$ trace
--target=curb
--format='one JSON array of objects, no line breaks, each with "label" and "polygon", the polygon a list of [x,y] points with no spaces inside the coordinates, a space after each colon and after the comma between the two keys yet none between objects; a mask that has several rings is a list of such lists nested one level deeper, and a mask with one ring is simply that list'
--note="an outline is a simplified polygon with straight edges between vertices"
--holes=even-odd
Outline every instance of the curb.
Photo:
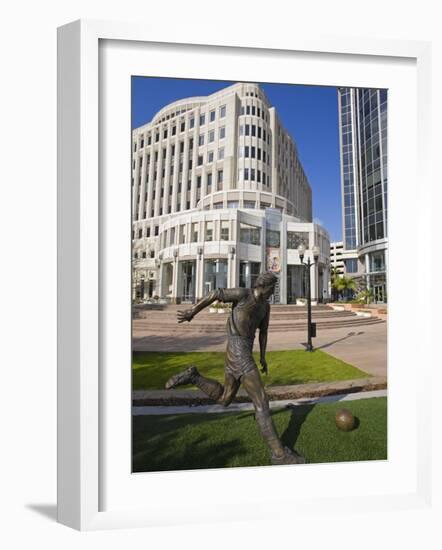
[{"label": "curb", "polygon": [[[320,397],[387,389],[387,377],[371,377],[371,378],[307,384],[267,387],[266,391],[270,401]],[[132,406],[159,406],[202,405],[213,404],[214,402],[199,390],[138,390],[132,392]],[[246,403],[251,401],[245,391],[241,389],[233,402]]]}]

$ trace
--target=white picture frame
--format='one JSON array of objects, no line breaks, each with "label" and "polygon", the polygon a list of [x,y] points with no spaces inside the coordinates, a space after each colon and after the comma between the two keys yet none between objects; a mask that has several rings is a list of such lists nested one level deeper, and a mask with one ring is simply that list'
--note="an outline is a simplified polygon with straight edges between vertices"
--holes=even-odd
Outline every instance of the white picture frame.
[{"label": "white picture frame", "polygon": [[[306,64],[353,63],[362,67],[372,59],[384,64],[385,76],[394,64],[413,67],[418,92],[409,90],[417,120],[411,123],[411,138],[403,149],[420,175],[421,194],[413,201],[410,176],[394,160],[399,151],[393,145],[404,137],[390,132],[393,182],[403,176],[404,194],[400,209],[392,208],[390,237],[396,244],[391,247],[390,262],[399,266],[398,257],[419,245],[419,236],[430,233],[427,205],[431,203],[432,187],[428,167],[431,108],[428,85],[431,76],[430,43],[361,39],[345,36],[308,38],[298,34],[292,37],[283,36],[269,47],[258,38],[253,42],[236,40],[211,45],[194,43],[185,33],[168,38],[161,30],[147,32],[142,25],[95,21],[78,21],[60,28],[58,36],[58,327],[58,521],[79,530],[191,523],[197,521],[225,521],[273,517],[263,501],[284,503],[277,511],[278,518],[289,512],[314,513],[330,506],[334,499],[365,511],[429,507],[431,500],[431,431],[426,423],[431,405],[427,390],[430,386],[431,362],[422,363],[419,380],[413,380],[411,365],[430,338],[431,311],[423,298],[431,283],[431,274],[418,264],[416,270],[422,283],[415,302],[407,305],[412,327],[399,326],[394,320],[404,313],[399,294],[407,290],[393,268],[394,291],[389,293],[390,309],[395,312],[389,319],[389,395],[397,405],[389,410],[389,449],[394,448],[393,441],[402,415],[413,433],[411,454],[398,461],[398,478],[383,493],[376,484],[363,494],[354,494],[352,488],[362,473],[352,465],[317,466],[315,471],[306,469],[295,472],[292,467],[235,469],[228,471],[212,471],[154,474],[149,477],[131,476],[108,507],[103,496],[103,485],[112,482],[116,468],[122,468],[127,454],[108,461],[112,444],[107,441],[108,403],[119,391],[121,399],[115,411],[122,411],[130,392],[114,368],[110,368],[109,384],[103,384],[103,374],[109,354],[103,351],[103,330],[118,331],[120,326],[111,324],[121,315],[127,320],[128,303],[119,310],[109,301],[108,288],[120,288],[130,274],[129,255],[123,271],[103,284],[104,271],[109,273],[104,242],[108,212],[118,207],[120,196],[112,195],[103,200],[103,189],[100,185],[100,156],[102,149],[99,124],[107,105],[100,96],[100,87],[106,80],[100,65],[127,65],[127,52],[99,50],[106,43],[124,45],[123,49],[154,45],[160,59],[162,48],[189,58],[197,51],[202,66],[180,64],[180,68],[190,79],[201,72],[204,57],[209,68],[215,51],[233,60],[242,55],[278,57],[285,60],[297,52]],[[243,483],[246,489],[227,510],[222,506],[229,496],[220,492],[217,507],[206,507],[208,478],[221,489],[228,483]],[[414,207],[418,230],[405,244],[400,238],[399,210],[409,212]],[[310,489],[309,497],[275,492],[271,488],[289,479],[301,487],[300,471]],[[143,508],[133,502],[127,485],[150,487],[149,501]],[[420,341],[417,349],[401,355],[398,342],[413,335]],[[336,486],[328,485],[326,494],[312,484],[316,477],[331,475],[336,479]],[[363,70],[351,77],[367,87],[379,87],[383,77],[363,79]],[[122,325],[120,354],[131,353],[127,325]],[[122,421],[113,416],[115,431],[126,438],[128,408]],[[349,480],[344,492],[338,492],[338,481],[344,468]],[[395,476],[375,464],[367,475]],[[346,84],[324,73],[316,78],[333,85]],[[198,499],[187,490],[196,484],[202,489]],[[265,488],[259,495],[254,491],[258,475]],[[422,254],[426,252],[430,241],[421,239]],[[416,326],[416,313],[429,320]],[[130,224],[123,214],[120,221],[129,231]],[[117,250],[125,252],[124,235]],[[407,410],[405,399],[417,399]],[[399,116],[392,103],[390,117]],[[185,507],[178,495],[187,494]],[[396,366],[403,360],[403,371],[399,373]],[[390,466],[396,466],[394,451]],[[400,397],[400,384],[406,397]],[[126,148],[131,149],[128,133]]]}]

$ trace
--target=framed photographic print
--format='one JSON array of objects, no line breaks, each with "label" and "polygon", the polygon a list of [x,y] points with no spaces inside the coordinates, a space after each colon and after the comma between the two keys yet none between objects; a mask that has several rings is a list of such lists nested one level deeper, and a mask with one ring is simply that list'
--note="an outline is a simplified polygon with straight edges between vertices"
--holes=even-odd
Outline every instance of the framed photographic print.
[{"label": "framed photographic print", "polygon": [[[259,43],[191,44],[185,39],[148,35],[142,27],[96,22],[74,22],[59,32],[59,522],[81,529],[89,529],[259,518],[324,509],[335,501],[351,502],[364,510],[425,505],[431,472],[426,466],[429,437],[423,422],[428,405],[414,371],[420,347],[403,348],[403,341],[425,340],[425,326],[415,324],[419,300],[405,303],[401,297],[410,290],[402,275],[407,254],[419,245],[419,231],[403,233],[409,215],[424,229],[427,186],[416,195],[414,173],[423,166],[427,136],[425,90],[428,69],[426,44],[338,39],[307,41],[299,38],[264,49]],[[424,282],[429,276],[419,263],[415,268]],[[407,133],[401,132],[404,111],[407,115]],[[413,289],[418,299],[425,285]]]}]

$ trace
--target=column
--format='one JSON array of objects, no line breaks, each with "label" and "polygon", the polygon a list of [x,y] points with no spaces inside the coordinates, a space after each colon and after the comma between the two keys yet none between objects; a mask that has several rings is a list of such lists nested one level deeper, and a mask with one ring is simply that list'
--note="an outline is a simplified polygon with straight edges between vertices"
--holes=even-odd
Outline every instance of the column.
[{"label": "column", "polygon": [[179,264],[177,256],[174,260],[173,264],[172,285],[172,303],[177,303],[178,293],[178,270]]}]

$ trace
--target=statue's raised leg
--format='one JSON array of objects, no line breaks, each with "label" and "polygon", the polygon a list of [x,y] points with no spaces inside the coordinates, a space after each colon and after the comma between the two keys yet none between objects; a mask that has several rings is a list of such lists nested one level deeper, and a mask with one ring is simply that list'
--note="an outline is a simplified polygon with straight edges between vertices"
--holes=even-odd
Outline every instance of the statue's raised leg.
[{"label": "statue's raised leg", "polygon": [[191,384],[197,387],[209,397],[215,401],[226,406],[230,404],[234,398],[240,386],[240,382],[234,378],[231,374],[226,373],[224,386],[216,380],[205,377],[199,373],[195,366],[191,366],[186,370],[171,377],[166,383],[165,388],[167,389],[171,389],[178,386]]}]

